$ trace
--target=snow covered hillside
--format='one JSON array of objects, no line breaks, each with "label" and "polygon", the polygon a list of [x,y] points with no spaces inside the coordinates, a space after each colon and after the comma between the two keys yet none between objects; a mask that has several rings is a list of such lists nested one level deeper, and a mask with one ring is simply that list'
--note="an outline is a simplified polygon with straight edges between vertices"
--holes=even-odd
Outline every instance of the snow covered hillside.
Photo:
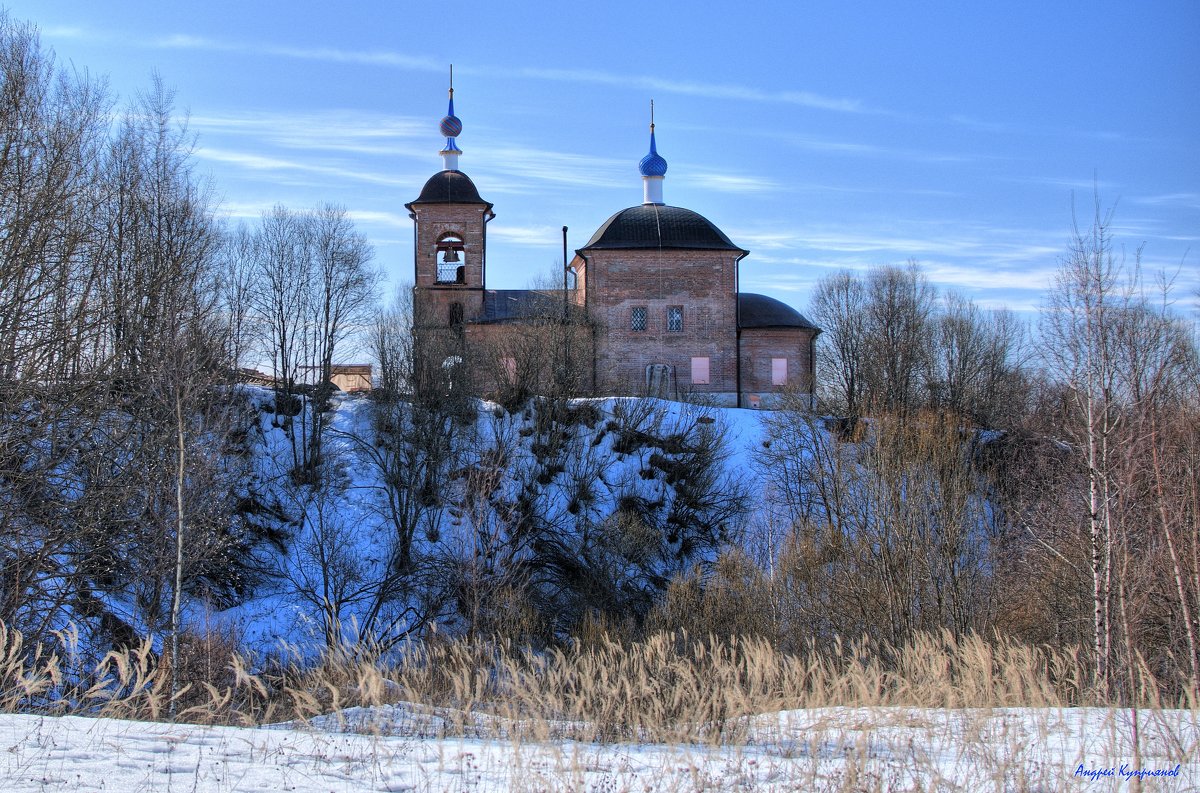
[{"label": "snow covered hillside", "polygon": [[[581,603],[552,599],[551,589],[589,588],[642,614],[672,577],[715,555],[724,544],[740,537],[752,504],[762,505],[752,457],[763,436],[760,413],[653,400],[627,399],[574,400],[556,416],[536,401],[512,413],[493,403],[474,403],[471,419],[421,415],[407,402],[383,405],[362,396],[334,395],[324,434],[319,486],[296,479],[294,445],[304,415],[280,417],[271,391],[249,387],[245,392],[259,411],[252,439],[257,468],[246,486],[288,537],[282,552],[270,559],[264,581],[244,603],[214,615],[193,608],[191,622],[221,625],[254,649],[319,647],[334,637],[352,641],[364,635],[387,640],[437,624],[448,630],[488,620],[478,613],[480,592],[533,591],[533,601],[508,605],[557,617],[548,630],[567,630],[581,618]],[[547,581],[544,586],[528,586],[531,577]]]}]

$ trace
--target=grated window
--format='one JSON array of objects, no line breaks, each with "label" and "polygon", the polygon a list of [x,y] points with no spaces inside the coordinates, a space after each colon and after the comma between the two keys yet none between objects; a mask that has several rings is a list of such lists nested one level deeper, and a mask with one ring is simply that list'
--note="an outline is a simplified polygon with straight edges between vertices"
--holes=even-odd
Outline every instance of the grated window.
[{"label": "grated window", "polygon": [[683,332],[683,306],[669,306],[667,310],[667,321],[666,328],[668,332]]},{"label": "grated window", "polygon": [[645,331],[647,327],[647,308],[643,306],[632,307],[630,326],[631,330],[637,332]]}]

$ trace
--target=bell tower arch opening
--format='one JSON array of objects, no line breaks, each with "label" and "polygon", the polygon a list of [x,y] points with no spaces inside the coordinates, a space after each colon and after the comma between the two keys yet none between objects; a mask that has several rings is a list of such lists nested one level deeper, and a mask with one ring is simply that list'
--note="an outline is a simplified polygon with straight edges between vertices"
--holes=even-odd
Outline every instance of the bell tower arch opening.
[{"label": "bell tower arch opening", "polygon": [[461,234],[454,232],[442,234],[436,244],[436,284],[465,284],[466,257],[463,238]]}]

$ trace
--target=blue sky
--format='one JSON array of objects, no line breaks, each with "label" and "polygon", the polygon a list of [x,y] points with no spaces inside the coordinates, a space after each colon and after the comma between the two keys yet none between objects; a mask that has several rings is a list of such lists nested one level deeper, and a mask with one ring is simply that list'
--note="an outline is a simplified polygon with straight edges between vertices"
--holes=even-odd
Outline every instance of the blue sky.
[{"label": "blue sky", "polygon": [[1097,186],[1104,206],[1116,205],[1116,235],[1130,255],[1142,246],[1144,267],[1177,271],[1180,301],[1200,304],[1200,2],[1005,2],[1001,3],[765,2],[744,5],[613,1],[601,3],[222,2],[191,3],[8,1],[10,16],[34,22],[61,61],[106,77],[123,100],[147,86],[154,70],[172,87],[197,139],[197,170],[211,175],[226,216],[251,219],[276,202],[299,208],[327,201],[344,204],[376,247],[377,263],[394,284],[411,277],[412,229],[404,205],[440,165],[438,123],[445,110],[448,63],[455,67],[456,109],[463,122],[461,165],[498,212],[489,229],[489,287],[518,289],[551,268],[561,254],[561,225],[570,226],[570,247],[580,247],[609,214],[642,201],[637,162],[647,151],[648,100],[655,99],[659,152],[669,161],[664,200],[705,214],[751,254],[742,264],[743,289],[771,294],[804,310],[814,281],[833,270],[919,260],[937,285],[962,291],[984,306],[1036,309],[1070,237],[1073,201],[1086,223]]}]

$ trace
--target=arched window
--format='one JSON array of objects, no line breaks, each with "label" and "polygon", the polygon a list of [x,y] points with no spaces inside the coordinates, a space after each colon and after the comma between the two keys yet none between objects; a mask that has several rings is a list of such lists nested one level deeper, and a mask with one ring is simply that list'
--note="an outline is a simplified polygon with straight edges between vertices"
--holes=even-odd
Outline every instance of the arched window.
[{"label": "arched window", "polygon": [[436,282],[440,284],[460,284],[465,283],[465,261],[464,244],[461,235],[454,233],[447,233],[440,237],[436,246],[436,257],[437,263]]}]

